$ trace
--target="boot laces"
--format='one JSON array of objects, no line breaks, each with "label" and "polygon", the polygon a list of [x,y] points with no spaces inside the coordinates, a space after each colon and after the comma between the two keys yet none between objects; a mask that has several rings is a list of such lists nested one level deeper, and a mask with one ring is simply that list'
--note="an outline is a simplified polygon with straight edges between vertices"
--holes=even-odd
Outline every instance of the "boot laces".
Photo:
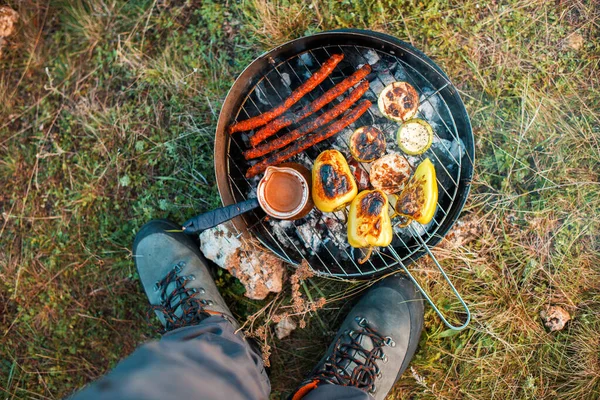
[{"label": "boot laces", "polygon": [[[312,378],[323,382],[345,386],[353,386],[371,393],[376,391],[376,379],[381,377],[381,371],[376,361],[387,363],[388,359],[384,352],[383,348],[387,346],[394,347],[395,343],[391,337],[384,337],[369,325],[367,319],[360,317],[355,318],[361,328],[355,330],[345,331],[335,342],[332,353],[323,365]],[[364,347],[365,339],[370,339],[372,347],[369,351]],[[353,369],[350,364],[354,364]]]},{"label": "boot laces", "polygon": [[[160,312],[165,317],[166,325],[163,330],[159,329],[159,333],[164,333],[177,328],[198,324],[211,315],[204,309],[204,305],[209,305],[213,303],[209,300],[202,300],[195,297],[200,293],[204,293],[204,289],[187,288],[186,284],[196,278],[192,275],[179,275],[185,263],[181,262],[174,266],[172,270],[160,281],[155,283],[154,290],[160,293],[161,305],[151,305],[148,311],[147,317],[150,322],[153,312]],[[168,287],[175,282],[175,287],[168,291]]]}]

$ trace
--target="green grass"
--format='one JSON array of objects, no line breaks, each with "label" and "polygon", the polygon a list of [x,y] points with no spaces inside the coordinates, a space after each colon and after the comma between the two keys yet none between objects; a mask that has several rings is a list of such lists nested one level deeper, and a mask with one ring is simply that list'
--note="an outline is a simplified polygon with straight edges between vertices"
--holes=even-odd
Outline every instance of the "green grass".
[{"label": "green grass", "polygon": [[[212,140],[221,103],[237,74],[259,53],[287,40],[322,30],[347,27],[366,28],[387,32],[412,43],[439,63],[460,90],[474,125],[477,160],[472,194],[461,219],[477,233],[450,236],[436,251],[474,313],[470,328],[458,334],[448,332],[429,308],[419,353],[390,398],[507,399],[591,399],[600,398],[600,94],[600,12],[594,1],[418,2],[382,0],[352,1],[247,0],[236,2],[167,0],[7,1],[21,16],[18,32],[9,39],[0,62],[0,372],[2,398],[60,398],[106,372],[139,344],[157,336],[144,320],[146,300],[137,281],[130,250],[135,231],[151,218],[168,217],[179,221],[219,205],[212,165]],[[305,315],[308,326],[282,341],[274,340],[268,317],[290,305],[289,287],[283,295],[258,302],[243,298],[239,282],[223,273],[218,282],[241,320],[258,312],[254,326],[267,326],[274,398],[290,391],[319,358],[349,305],[346,300],[329,302],[323,310]],[[424,285],[449,311],[459,308],[429,261],[423,260],[413,267]],[[574,318],[562,332],[546,333],[538,314],[548,304],[562,305]],[[316,298],[320,290],[331,298],[349,287],[313,277],[307,287]]]}]

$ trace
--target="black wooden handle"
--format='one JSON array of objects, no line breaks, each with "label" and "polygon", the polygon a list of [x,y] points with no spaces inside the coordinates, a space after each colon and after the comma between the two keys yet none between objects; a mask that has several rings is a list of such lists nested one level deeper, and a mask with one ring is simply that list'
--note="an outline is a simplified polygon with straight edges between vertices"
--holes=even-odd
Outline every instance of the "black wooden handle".
[{"label": "black wooden handle", "polygon": [[242,202],[216,209],[194,217],[185,222],[182,227],[185,234],[194,234],[199,233],[207,229],[214,227],[246,212],[259,207],[258,199],[253,198]]}]

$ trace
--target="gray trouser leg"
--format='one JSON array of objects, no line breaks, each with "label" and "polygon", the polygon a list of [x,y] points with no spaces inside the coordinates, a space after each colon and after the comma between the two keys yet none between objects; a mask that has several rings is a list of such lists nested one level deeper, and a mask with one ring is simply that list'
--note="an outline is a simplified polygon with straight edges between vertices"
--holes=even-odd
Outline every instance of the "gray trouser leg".
[{"label": "gray trouser leg", "polygon": [[103,399],[119,400],[128,399],[162,400],[169,399],[200,399],[207,400],[220,399],[235,400],[239,399],[260,400],[267,399],[270,392],[270,384],[260,356],[253,351],[240,333],[236,334],[231,324],[219,316],[211,316],[198,325],[178,329],[164,335],[161,340],[144,344],[130,356],[121,362],[109,373],[73,396],[73,400],[88,399],[98,400]]},{"label": "gray trouser leg", "polygon": [[[173,399],[232,400],[244,399],[251,400],[264,400],[269,398],[270,384],[260,356],[253,351],[240,333],[235,334],[231,324],[219,316],[211,316],[198,325],[181,328],[165,334],[160,341],[154,341],[143,345],[127,358],[120,362],[110,373],[73,395],[72,400],[124,400],[128,399],[163,400]],[[305,395],[303,400],[373,400],[371,396],[358,388],[323,384]]]}]

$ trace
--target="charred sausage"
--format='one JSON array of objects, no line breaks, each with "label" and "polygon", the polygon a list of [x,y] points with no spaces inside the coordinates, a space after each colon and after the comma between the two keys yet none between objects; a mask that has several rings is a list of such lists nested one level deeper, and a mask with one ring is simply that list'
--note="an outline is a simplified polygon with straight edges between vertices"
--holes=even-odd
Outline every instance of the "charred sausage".
[{"label": "charred sausage", "polygon": [[278,117],[328,77],[340,61],[344,58],[344,54],[335,54],[323,64],[319,70],[313,74],[306,81],[293,91],[291,95],[280,105],[267,112],[243,121],[234,124],[229,127],[229,134],[233,133],[253,129],[263,125]]},{"label": "charred sausage", "polygon": [[303,108],[295,115],[283,115],[272,121],[267,125],[256,132],[250,139],[250,143],[253,147],[257,146],[260,142],[270,137],[283,128],[300,121],[318,110],[338,97],[364,78],[370,73],[371,69],[370,65],[366,64],[341,82],[330,89],[318,98]]},{"label": "charred sausage", "polygon": [[306,134],[311,132],[320,127],[324,126],[331,121],[336,118],[350,108],[369,88],[369,82],[364,81],[340,103],[314,120],[305,124],[298,128],[274,140],[255,148],[250,149],[244,152],[244,158],[250,159],[259,157],[283,147]]},{"label": "charred sausage", "polygon": [[309,148],[314,145],[334,135],[355,121],[368,110],[372,103],[368,100],[363,100],[358,105],[342,118],[320,131],[304,138],[294,143],[283,150],[259,162],[247,170],[246,177],[250,178],[265,171],[268,166],[273,165],[277,165]]}]

